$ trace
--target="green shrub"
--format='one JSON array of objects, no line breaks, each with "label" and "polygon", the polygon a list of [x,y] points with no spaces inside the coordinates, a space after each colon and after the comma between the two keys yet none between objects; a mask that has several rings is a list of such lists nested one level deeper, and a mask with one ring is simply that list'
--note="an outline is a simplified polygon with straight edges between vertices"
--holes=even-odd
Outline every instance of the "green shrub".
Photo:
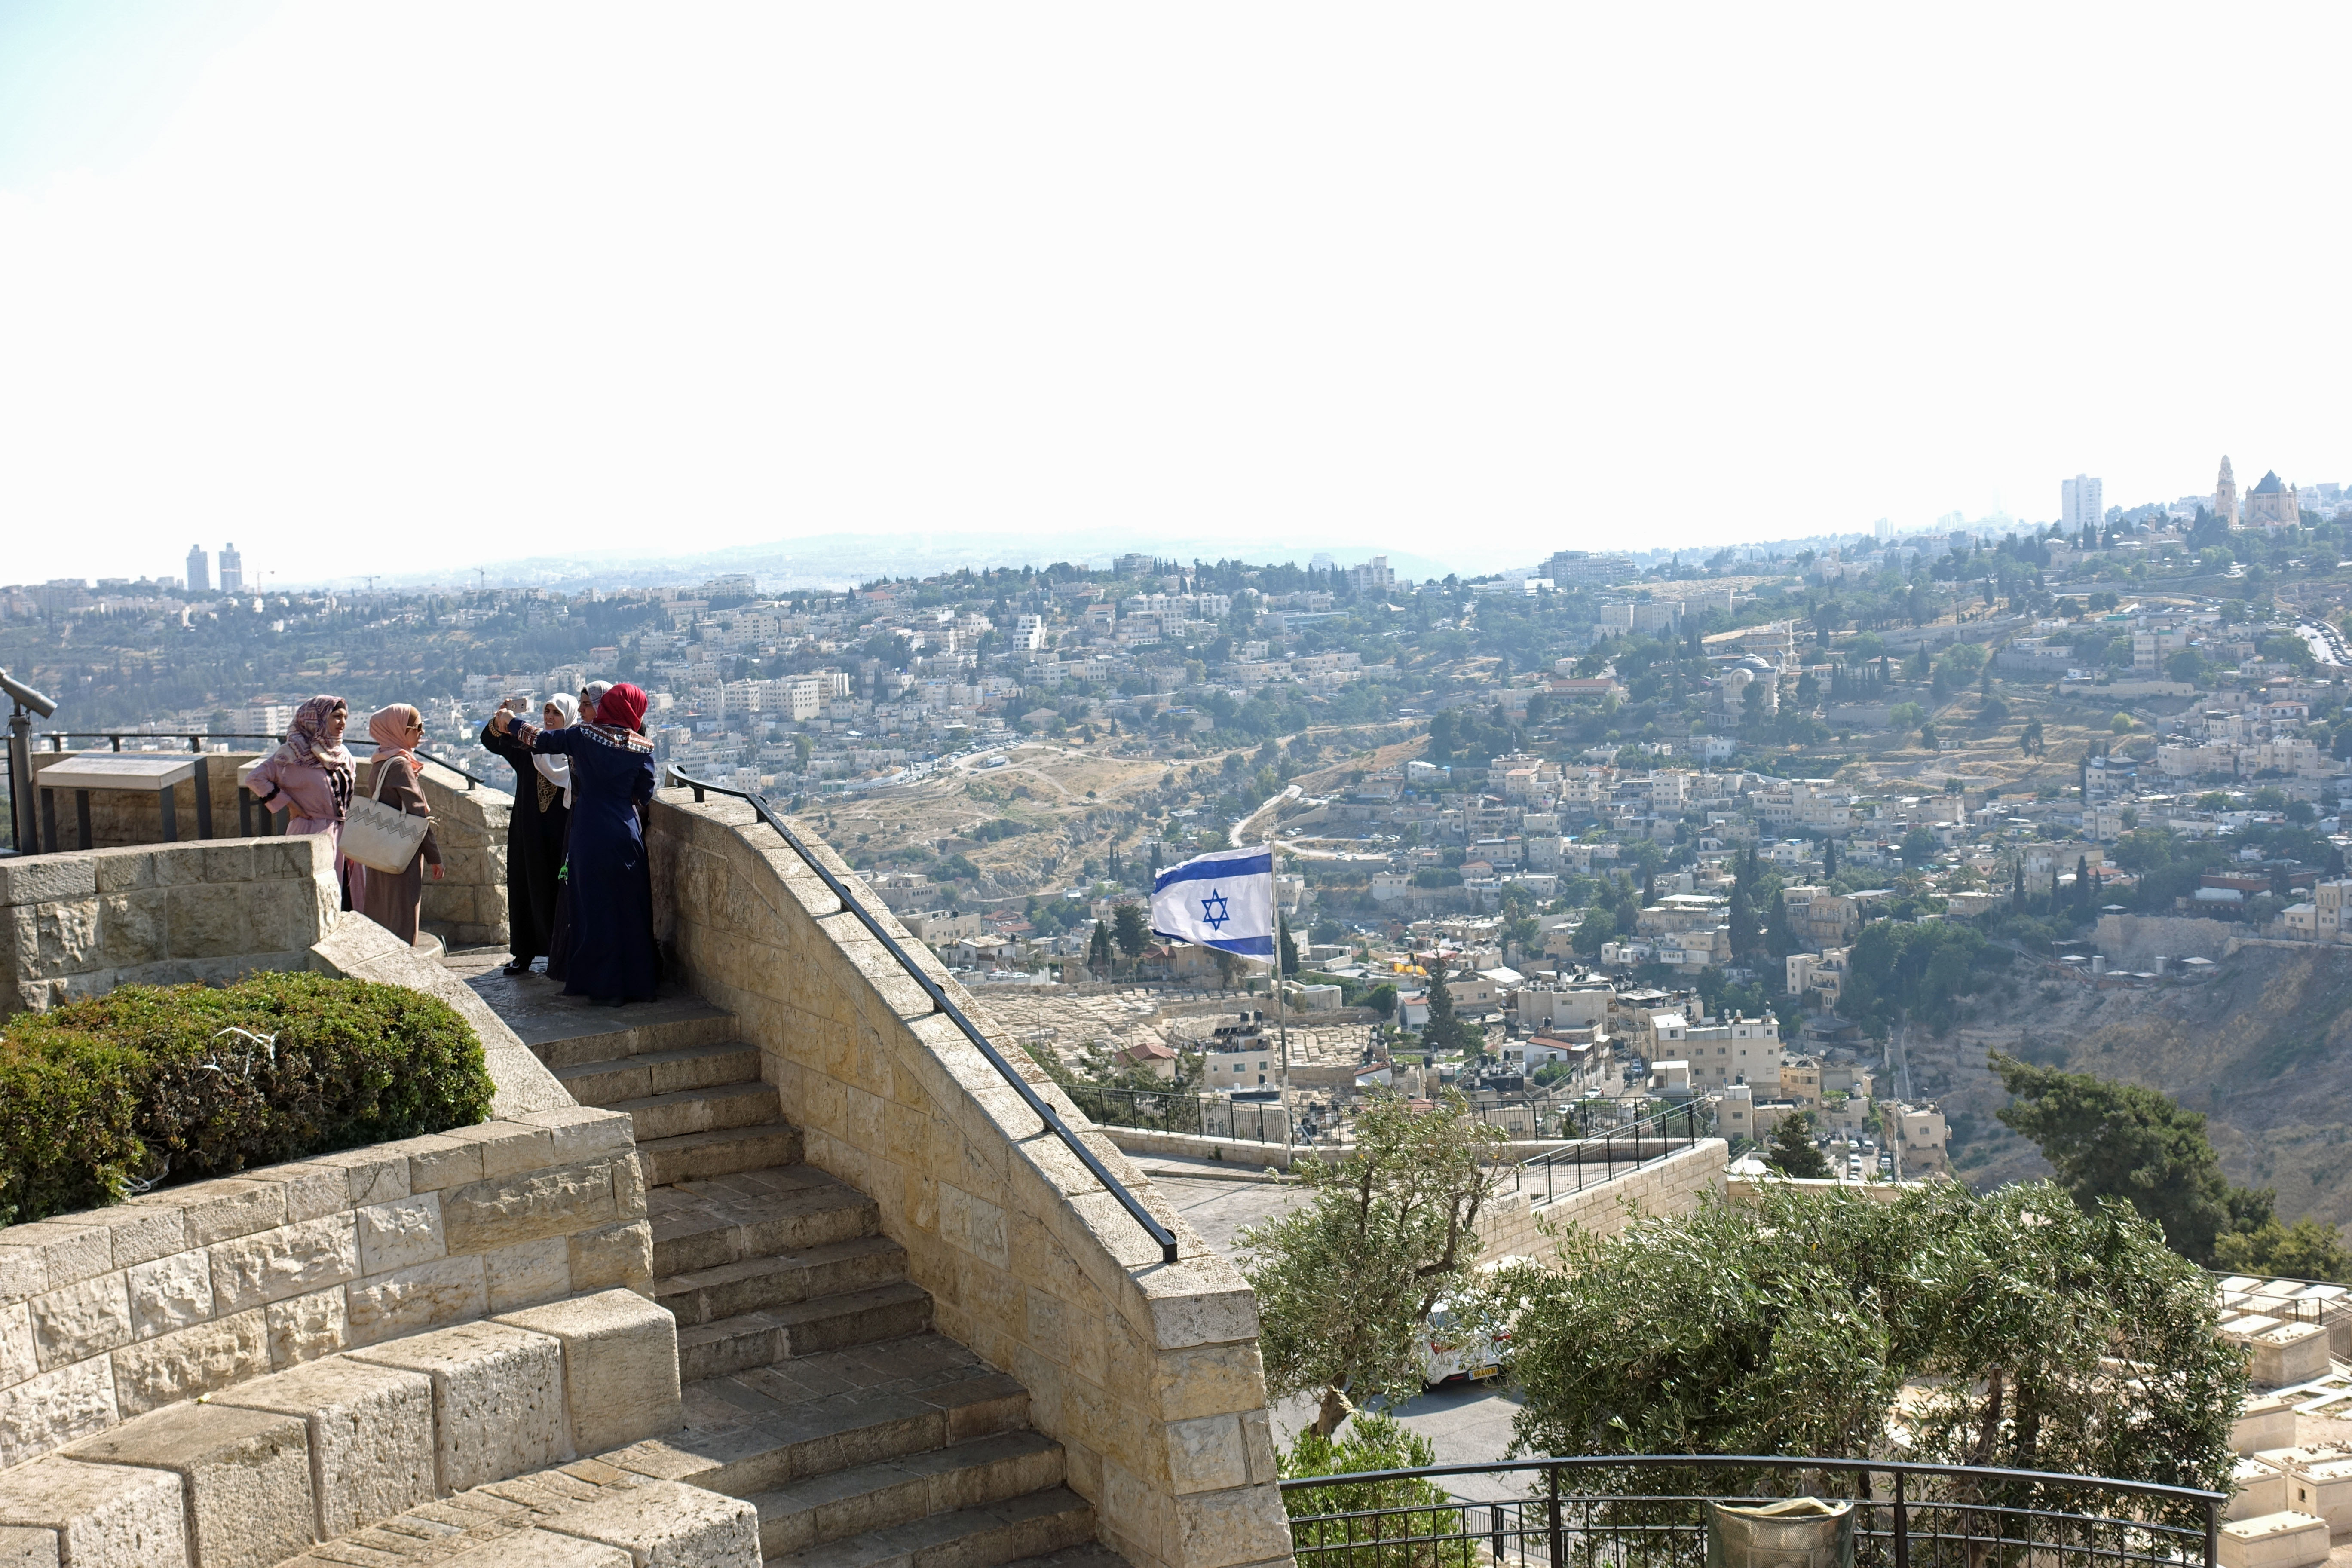
[{"label": "green shrub", "polygon": [[21,1014],[0,1025],[0,1225],[118,1202],[133,1190],[232,1174],[245,1169],[477,1122],[486,1118],[494,1089],[474,1029],[441,1000],[400,987],[296,973],[257,974],[227,988],[128,986],[44,1014]]}]

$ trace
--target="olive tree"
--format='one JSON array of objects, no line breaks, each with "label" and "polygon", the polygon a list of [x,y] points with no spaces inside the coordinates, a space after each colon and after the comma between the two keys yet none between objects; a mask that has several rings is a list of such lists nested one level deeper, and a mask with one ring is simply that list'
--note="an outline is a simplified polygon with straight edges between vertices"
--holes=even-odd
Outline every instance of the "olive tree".
[{"label": "olive tree", "polygon": [[1297,1209],[1240,1234],[1245,1273],[1259,1300],[1261,1351],[1270,1395],[1318,1394],[1318,1435],[1328,1437],[1368,1398],[1419,1390],[1419,1338],[1423,1320],[1441,1299],[1465,1284],[1478,1250],[1477,1221],[1499,1178],[1491,1160],[1503,1134],[1472,1119],[1459,1092],[1449,1091],[1435,1108],[1417,1110],[1392,1093],[1377,1093],[1354,1120],[1354,1149],[1343,1160],[1303,1162],[1298,1168],[1311,1196]]},{"label": "olive tree", "polygon": [[2218,1337],[2218,1300],[2210,1278],[2166,1247],[2159,1228],[2118,1202],[2083,1206],[2055,1184],[2042,1182],[1977,1195],[1957,1184],[1936,1184],[1882,1205],[1860,1194],[1767,1186],[1755,1207],[1716,1202],[1687,1215],[1644,1219],[1609,1239],[1571,1233],[1559,1272],[1516,1268],[1497,1287],[1521,1298],[1514,1369],[1528,1396],[1514,1434],[1520,1449],[1554,1454],[1704,1453],[1865,1457],[1883,1450],[1898,1389],[1912,1384],[1903,1413],[1912,1458],[2228,1489],[2231,1460],[2229,1433],[2247,1384],[2244,1353]]}]

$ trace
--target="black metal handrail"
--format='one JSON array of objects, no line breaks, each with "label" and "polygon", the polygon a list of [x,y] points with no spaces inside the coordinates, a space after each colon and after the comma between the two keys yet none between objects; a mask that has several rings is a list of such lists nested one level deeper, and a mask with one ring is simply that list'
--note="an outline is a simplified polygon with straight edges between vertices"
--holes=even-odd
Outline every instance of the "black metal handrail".
[{"label": "black metal handrail", "polygon": [[[124,740],[185,740],[190,742],[190,753],[202,753],[204,742],[221,740],[255,740],[268,742],[274,745],[284,742],[285,736],[256,732],[197,731],[42,731],[37,738],[49,740],[52,754],[64,752],[63,741],[79,737],[110,741],[112,752],[122,752]],[[477,784],[498,789],[497,784],[432,752],[420,752],[426,759],[468,780],[468,789]],[[352,748],[379,749],[374,740],[346,736],[345,746]]]},{"label": "black metal handrail", "polygon": [[1545,1194],[1538,1201],[1549,1203],[1559,1195],[1561,1168],[1573,1166],[1576,1181],[1570,1194],[1586,1190],[1586,1167],[1597,1164],[1601,1170],[1601,1184],[1614,1178],[1618,1165],[1635,1168],[1696,1145],[1708,1132],[1700,1126],[1702,1113],[1696,1102],[1687,1102],[1594,1136],[1580,1137],[1561,1149],[1545,1152],[1517,1163],[1514,1177],[1514,1191],[1531,1188],[1539,1171]]},{"label": "black metal handrail", "polygon": [[[1653,1474],[1696,1471],[1791,1473],[1819,1494],[1837,1493],[1855,1509],[1856,1559],[1874,1568],[1910,1568],[1922,1547],[1929,1563],[1969,1568],[2030,1562],[2087,1568],[2177,1568],[2201,1556],[2206,1568],[2217,1568],[2222,1492],[2158,1483],[1993,1468],[1791,1456],[1594,1455],[1296,1478],[1280,1481],[1297,1561],[1304,1564],[1376,1568],[1475,1568],[1481,1555],[1524,1568],[1685,1568],[1706,1558],[1706,1502],[1753,1503],[1775,1500],[1785,1493],[1645,1487]],[[1516,1495],[1465,1497],[1436,1483],[1468,1477],[1523,1477],[1532,1483]],[[2128,1511],[2088,1512],[2081,1506],[2053,1506],[2085,1494],[2133,1500]],[[1317,1510],[1317,1492],[1335,1493],[1331,1506]],[[1588,1475],[1594,1489],[1574,1489]]]},{"label": "black metal handrail", "polygon": [[1163,1264],[1178,1262],[1178,1241],[1110,1172],[933,979],[837,877],[770,806],[762,795],[694,779],[673,765],[667,769],[672,783],[691,789],[697,804],[704,804],[706,791],[748,801],[758,815],[821,879],[831,893],[919,985],[937,1010],[945,1015],[1042,1121],[1045,1129],[1071,1152],[1160,1248]]}]

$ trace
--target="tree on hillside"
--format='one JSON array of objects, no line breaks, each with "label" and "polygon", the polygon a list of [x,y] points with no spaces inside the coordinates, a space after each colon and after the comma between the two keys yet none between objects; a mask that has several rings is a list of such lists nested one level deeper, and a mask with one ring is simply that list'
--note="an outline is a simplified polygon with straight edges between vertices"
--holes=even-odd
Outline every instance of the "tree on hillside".
[{"label": "tree on hillside", "polygon": [[1796,951],[1798,946],[1784,894],[1775,890],[1765,931],[1765,949],[1774,959],[1784,959]]},{"label": "tree on hillside", "polygon": [[1087,968],[1098,977],[1108,976],[1114,963],[1112,937],[1109,929],[1098,919],[1095,923],[1089,941]]},{"label": "tree on hillside", "polygon": [[1422,1382],[1418,1352],[1423,1321],[1438,1301],[1465,1284],[1478,1250],[1477,1220],[1499,1179],[1490,1161],[1504,1134],[1469,1117],[1465,1100],[1448,1090],[1437,1109],[1417,1112],[1391,1092],[1376,1093],[1355,1120],[1355,1148],[1345,1160],[1303,1162],[1300,1174],[1311,1195],[1304,1205],[1240,1234],[1246,1278],[1256,1293],[1267,1392],[1276,1399],[1308,1394],[1320,1401],[1314,1430],[1327,1438],[1368,1399],[1417,1393]]},{"label": "tree on hillside", "polygon": [[1433,1052],[1463,1048],[1465,1030],[1455,1015],[1454,1005],[1448,984],[1449,970],[1443,953],[1433,956],[1426,966],[1427,979],[1427,1018],[1422,1032],[1423,1043]]},{"label": "tree on hillside", "polygon": [[1119,950],[1131,961],[1139,958],[1150,942],[1150,931],[1143,907],[1133,900],[1125,900],[1116,905],[1113,910],[1112,935]]},{"label": "tree on hillside", "polygon": [[1800,1112],[1782,1117],[1772,1134],[1764,1163],[1783,1175],[1801,1179],[1828,1179],[1835,1174],[1828,1160],[1813,1141],[1813,1121],[1809,1113]]},{"label": "tree on hillside", "polygon": [[2217,1267],[2241,1272],[2336,1282],[2352,1282],[2352,1249],[2347,1249],[2340,1228],[2307,1215],[2289,1228],[2272,1217],[2254,1229],[2228,1232],[2217,1238],[2215,1251]]},{"label": "tree on hillside", "polygon": [[1989,1061],[2012,1100],[1998,1113],[2002,1123],[2038,1144],[2059,1183],[2085,1209],[2105,1199],[2124,1202],[2160,1228],[2168,1246],[2189,1259],[2206,1266],[2217,1261],[2217,1242],[2231,1232],[2259,1233],[2273,1221],[2273,1191],[2233,1187],[2226,1179],[2206,1133],[2206,1119],[2152,1089],[2038,1066],[1995,1052]]},{"label": "tree on hillside", "polygon": [[[1645,1453],[1859,1456],[1882,1452],[1898,1389],[1914,1386],[1902,1415],[1911,1459],[2105,1477],[2224,1489],[2234,1461],[2229,1434],[2247,1386],[2243,1352],[2219,1339],[2217,1296],[2201,1272],[2167,1249],[2157,1228],[2117,1204],[2084,1211],[2051,1183],[2006,1186],[1984,1196],[1948,1182],[1914,1189],[1884,1205],[1857,1193],[1767,1184],[1755,1205],[1710,1203],[1689,1214],[1647,1218],[1606,1239],[1571,1231],[1558,1268],[1498,1269],[1491,1290],[1522,1303],[1514,1330],[1515,1372],[1527,1398],[1513,1434],[1519,1450],[1558,1455]],[[2162,1367],[2161,1378],[2121,1375],[2131,1367]],[[1994,1487],[1980,1500],[2011,1500]]]}]

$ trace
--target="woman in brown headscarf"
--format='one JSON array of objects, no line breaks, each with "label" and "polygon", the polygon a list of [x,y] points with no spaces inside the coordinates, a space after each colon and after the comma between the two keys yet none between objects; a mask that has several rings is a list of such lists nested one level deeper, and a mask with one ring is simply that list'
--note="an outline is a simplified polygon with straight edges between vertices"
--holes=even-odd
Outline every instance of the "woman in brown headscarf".
[{"label": "woman in brown headscarf", "polygon": [[[377,744],[372,765],[369,796],[414,816],[430,816],[418,780],[419,765],[414,749],[425,736],[421,712],[412,705],[395,704],[375,711],[369,720],[369,733]],[[429,825],[416,856],[401,873],[383,872],[352,862],[349,866],[353,907],[410,944],[415,941],[419,921],[424,866],[430,865],[435,881],[442,879],[441,856]]]}]

